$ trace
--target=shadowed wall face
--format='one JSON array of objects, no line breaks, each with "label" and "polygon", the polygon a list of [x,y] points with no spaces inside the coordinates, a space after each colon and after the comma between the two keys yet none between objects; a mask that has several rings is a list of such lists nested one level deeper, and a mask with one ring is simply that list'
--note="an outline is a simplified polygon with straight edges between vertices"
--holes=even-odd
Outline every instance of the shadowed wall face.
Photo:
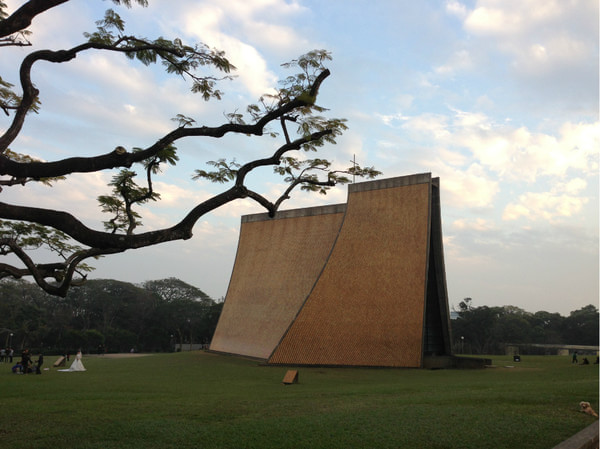
[{"label": "shadowed wall face", "polygon": [[224,307],[211,344],[211,350],[267,359],[296,315],[323,268],[339,231],[343,217],[343,208],[337,207],[337,212],[287,218],[263,219],[242,223],[236,259]]},{"label": "shadowed wall face", "polygon": [[325,268],[297,317],[270,358],[268,363],[283,364],[386,366],[419,367],[422,362],[422,344],[424,321],[424,308],[430,215],[430,181],[406,186],[350,193],[345,220],[337,241]]}]

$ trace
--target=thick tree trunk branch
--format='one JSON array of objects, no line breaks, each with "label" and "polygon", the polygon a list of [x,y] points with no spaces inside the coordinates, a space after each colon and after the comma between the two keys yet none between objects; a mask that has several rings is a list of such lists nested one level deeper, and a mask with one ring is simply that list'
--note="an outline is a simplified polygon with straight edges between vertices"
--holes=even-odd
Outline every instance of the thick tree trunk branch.
[{"label": "thick tree trunk branch", "polygon": [[[166,52],[177,53],[176,50],[165,48],[158,45],[150,44],[142,46],[127,46],[119,47],[118,44],[111,45],[95,42],[88,42],[72,48],[68,50],[53,51],[49,50],[41,50],[33,52],[24,58],[19,71],[20,77],[20,81],[23,91],[23,95],[20,103],[16,110],[15,116],[11,125],[7,130],[0,138],[0,152],[4,152],[19,134],[22,128],[26,115],[30,109],[38,95],[39,91],[35,88],[31,79],[31,71],[34,64],[41,60],[56,63],[64,63],[76,58],[78,53],[92,49],[113,51],[117,52],[128,53],[147,50],[159,50]],[[29,176],[33,178],[39,178],[48,177],[42,174],[37,176],[35,175]],[[1,174],[12,174],[10,173],[0,173]],[[15,162],[17,165],[22,163]],[[28,162],[23,165],[29,165]]]},{"label": "thick tree trunk branch", "polygon": [[[66,212],[32,207],[18,206],[0,202],[0,218],[4,219],[25,221],[36,223],[62,231],[78,242],[96,250],[115,252],[144,247],[175,240],[185,240],[191,238],[193,228],[198,219],[207,213],[235,200],[249,196],[248,190],[244,185],[245,177],[249,172],[258,167],[279,164],[280,159],[286,152],[299,149],[303,144],[320,139],[332,131],[324,130],[296,140],[279,148],[271,157],[250,162],[241,167],[238,173],[235,186],[207,200],[193,208],[179,223],[169,228],[138,234],[127,235],[103,232],[90,229],[72,215]],[[260,201],[272,214],[274,210],[272,205]]]},{"label": "thick tree trunk branch", "polygon": [[0,22],[0,37],[5,37],[17,32],[21,31],[31,25],[33,18],[47,10],[66,2],[70,0],[30,0],[18,9],[12,14],[4,20]]},{"label": "thick tree trunk branch", "polygon": [[[148,192],[144,195],[135,198],[137,190],[122,192],[130,228],[122,234],[97,231],[88,227],[68,212],[0,203],[0,219],[12,220],[46,226],[62,232],[86,248],[70,247],[71,255],[58,251],[63,261],[52,264],[35,264],[26,251],[16,240],[0,237],[0,243],[8,253],[13,253],[26,267],[20,268],[0,263],[0,278],[9,275],[15,277],[31,275],[42,289],[51,294],[64,296],[74,281],[73,277],[78,271],[77,266],[87,258],[126,251],[176,240],[185,240],[192,237],[193,227],[202,216],[236,199],[250,197],[263,206],[272,216],[294,188],[305,182],[332,185],[333,181],[320,181],[300,177],[294,180],[279,199],[274,204],[258,193],[248,190],[245,184],[246,176],[253,170],[260,167],[281,165],[281,159],[287,152],[300,150],[307,144],[310,149],[315,148],[312,144],[339,132],[335,121],[303,122],[303,127],[323,129],[291,141],[284,121],[296,119],[292,114],[309,115],[314,111],[315,101],[322,83],[331,73],[325,68],[295,99],[284,98],[278,106],[266,106],[261,115],[256,114],[254,124],[227,123],[216,127],[194,127],[180,126],[143,150],[129,153],[119,146],[113,151],[93,157],[74,157],[52,162],[22,162],[7,150],[21,132],[27,115],[35,105],[39,92],[34,86],[31,75],[33,67],[38,60],[59,63],[70,61],[82,52],[92,49],[132,54],[144,60],[146,52],[158,55],[169,67],[193,77],[185,62],[177,66],[188,53],[179,46],[143,41],[130,36],[122,36],[115,42],[91,41],[67,50],[54,51],[44,50],[33,52],[24,58],[19,71],[22,95],[11,124],[0,137],[0,176],[6,176],[0,184],[10,185],[18,180],[37,181],[61,177],[74,173],[87,173],[122,167],[129,168],[135,163],[143,162],[147,167]],[[130,205],[153,198],[151,173],[154,166],[146,164],[178,140],[189,137],[207,137],[220,138],[229,133],[262,136],[267,126],[274,121],[281,121],[285,142],[269,157],[248,162],[237,170],[231,169],[235,176],[234,186],[193,207],[184,218],[171,227],[134,235],[135,215]],[[0,39],[27,27],[36,15],[69,0],[30,0],[6,20],[0,22]],[[215,62],[210,55],[193,49],[193,57],[208,58],[218,68],[227,72],[230,66],[226,60]],[[210,78],[193,78],[202,81]],[[61,239],[69,240],[62,234]]]},{"label": "thick tree trunk branch", "polygon": [[[298,98],[270,111],[253,124],[236,124],[230,123],[215,127],[208,127],[178,128],[169,133],[145,150],[133,153],[112,151],[103,155],[92,157],[75,157],[52,162],[32,162],[24,163],[12,160],[0,154],[0,175],[8,175],[18,178],[31,178],[36,179],[57,177],[77,172],[92,172],[119,167],[129,167],[133,164],[155,156],[158,152],[179,139],[187,137],[210,137],[219,138],[228,133],[235,133],[261,136],[265,128],[269,123],[282,117],[297,108],[312,105],[322,83],[331,73],[326,68],[317,77],[309,90],[309,98]],[[91,49],[98,49],[123,52],[131,52],[146,49],[158,48],[158,46],[117,48],[108,45],[90,42],[68,50],[56,51],[44,50],[31,53],[23,61],[20,71],[20,78],[23,90],[23,97],[12,124],[0,138],[0,152],[8,148],[21,131],[26,115],[39,93],[32,83],[30,74],[33,64],[40,59],[58,63],[68,61],[76,57],[77,53]]]},{"label": "thick tree trunk branch", "polygon": [[197,220],[205,214],[233,200],[245,197],[247,193],[245,188],[240,188],[236,186],[198,205],[179,223],[169,228],[138,234],[127,235],[102,232],[90,229],[72,215],[66,212],[39,208],[18,206],[0,202],[0,216],[4,219],[32,222],[51,227],[65,233],[78,242],[89,247],[104,250],[124,250],[144,247],[175,240],[185,240],[192,237],[192,229]]}]

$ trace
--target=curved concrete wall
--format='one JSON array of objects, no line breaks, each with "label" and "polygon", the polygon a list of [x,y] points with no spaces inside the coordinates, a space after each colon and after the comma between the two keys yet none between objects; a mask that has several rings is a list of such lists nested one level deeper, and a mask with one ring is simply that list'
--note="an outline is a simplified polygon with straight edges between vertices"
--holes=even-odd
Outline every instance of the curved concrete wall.
[{"label": "curved concrete wall", "polygon": [[424,367],[424,358],[450,355],[450,334],[441,229],[438,178],[432,179],[429,173],[349,185],[348,204],[279,212],[274,219],[260,213],[243,217],[236,260],[224,306],[211,346],[211,350],[266,359],[270,364],[411,367]]},{"label": "curved concrete wall", "polygon": [[269,359],[269,363],[280,364],[418,367],[422,365],[422,350],[429,236],[431,180],[430,176],[396,178],[396,183],[389,181],[357,184],[349,196],[346,214],[341,231],[331,255],[313,290],[282,340]]},{"label": "curved concrete wall", "polygon": [[273,220],[266,214],[243,216],[237,254],[223,310],[210,346],[210,350],[267,359],[272,352],[305,300],[324,266],[341,226],[345,205],[338,205],[279,212]]}]

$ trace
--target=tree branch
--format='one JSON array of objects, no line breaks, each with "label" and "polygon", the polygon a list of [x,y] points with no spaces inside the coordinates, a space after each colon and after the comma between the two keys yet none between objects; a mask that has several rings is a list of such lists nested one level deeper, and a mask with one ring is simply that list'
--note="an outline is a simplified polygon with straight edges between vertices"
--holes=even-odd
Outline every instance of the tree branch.
[{"label": "tree branch", "polygon": [[[198,47],[184,47],[179,40],[171,42],[160,38],[153,42],[121,35],[116,38],[100,26],[99,32],[88,36],[90,41],[70,49],[57,51],[45,50],[33,52],[24,58],[19,73],[23,94],[16,106],[13,121],[0,138],[0,176],[7,176],[0,184],[11,185],[19,181],[47,181],[73,173],[86,173],[121,167],[129,168],[135,163],[144,163],[148,188],[140,188],[130,179],[136,174],[128,170],[121,170],[121,178],[113,178],[114,194],[124,199],[126,217],[118,217],[114,220],[126,220],[129,225],[123,234],[115,233],[124,226],[116,222],[111,233],[90,229],[70,213],[42,208],[18,206],[0,202],[0,218],[14,221],[5,223],[5,238],[0,238],[0,247],[13,254],[24,264],[26,268],[17,268],[7,264],[0,264],[0,277],[32,275],[39,286],[50,294],[64,296],[74,282],[73,276],[90,268],[86,265],[78,269],[77,265],[88,258],[150,246],[170,241],[190,239],[196,223],[202,216],[236,199],[250,197],[266,208],[270,215],[274,214],[293,189],[302,184],[333,186],[337,180],[318,181],[317,177],[292,176],[285,181],[292,183],[274,203],[245,186],[246,175],[258,167],[282,165],[285,153],[300,150],[314,150],[325,142],[331,142],[345,128],[342,120],[328,120],[312,115],[316,111],[323,111],[315,103],[321,84],[331,73],[325,68],[307,85],[304,80],[289,90],[281,89],[277,104],[251,109],[253,124],[247,124],[242,121],[214,127],[188,127],[194,120],[188,120],[145,149],[128,152],[120,146],[108,153],[92,157],[74,157],[52,162],[26,160],[13,156],[8,148],[21,132],[27,114],[37,104],[39,92],[31,80],[32,67],[39,61],[62,63],[73,59],[80,53],[91,49],[126,53],[145,64],[154,63],[158,57],[167,65],[167,70],[194,79],[193,91],[203,93],[205,97],[218,97],[220,93],[212,88],[212,77],[197,77],[192,69],[208,63],[227,73],[232,66],[221,53]],[[280,121],[286,141],[269,157],[249,162],[242,166],[234,163],[218,168],[224,172],[226,180],[234,180],[234,186],[193,207],[177,224],[167,228],[133,235],[139,215],[132,210],[132,206],[159,197],[153,192],[152,175],[162,162],[176,160],[174,141],[188,137],[222,137],[229,133],[261,136],[272,121]],[[43,244],[56,252],[63,261],[52,264],[35,264],[26,252]],[[28,24],[36,14],[69,0],[41,2],[32,0],[23,6],[30,6]],[[290,138],[285,121],[296,121],[295,113],[303,117],[298,129],[305,135],[295,140]],[[98,198],[110,210],[121,207],[121,201],[114,203]],[[198,176],[220,181],[217,175],[204,172]],[[122,29],[108,12],[105,21]],[[285,162],[296,168],[296,158],[285,156]],[[325,51],[308,55],[316,59],[328,56]],[[28,15],[25,8],[21,15],[24,24]],[[71,239],[86,247],[65,243]],[[59,235],[47,234],[50,227]],[[323,66],[313,66],[315,74]],[[56,282],[47,282],[50,277]]]},{"label": "tree branch", "polygon": [[[154,51],[159,51],[181,56],[180,51],[174,48],[169,48],[156,44],[151,44],[119,47],[117,43],[111,45],[99,42],[88,42],[67,50],[52,51],[50,50],[41,50],[33,52],[25,57],[20,68],[20,80],[23,91],[23,95],[20,103],[16,110],[15,116],[11,125],[0,138],[0,152],[4,152],[19,134],[22,128],[27,113],[35,102],[39,92],[34,86],[31,79],[31,71],[34,64],[41,60],[56,63],[64,63],[76,58],[78,53],[92,49],[112,51],[126,53],[132,53],[149,50]],[[31,177],[35,178],[48,177],[42,174],[40,175],[34,173]],[[92,170],[82,170],[85,171],[96,171],[103,168],[115,168],[109,167],[96,168]],[[12,172],[6,172],[1,171],[0,175],[12,174]],[[130,38],[138,43],[139,40],[135,38]],[[13,161],[18,166],[21,163]],[[7,167],[12,167],[9,163]],[[67,171],[62,174],[68,174]]]},{"label": "tree branch", "polygon": [[21,31],[30,26],[34,17],[50,9],[70,0],[30,0],[19,8],[3,21],[0,21],[0,37],[5,37],[17,32]]},{"label": "tree branch", "polygon": [[121,251],[149,246],[164,242],[191,238],[193,225],[201,216],[229,202],[246,196],[246,189],[236,186],[198,205],[179,223],[169,228],[138,234],[126,235],[102,232],[90,229],[72,215],[66,212],[39,208],[18,206],[0,202],[0,216],[9,220],[17,220],[36,223],[62,231],[78,242],[89,247],[104,250],[121,250]]},{"label": "tree branch", "polygon": [[[18,178],[31,178],[36,179],[62,176],[76,172],[85,173],[120,167],[130,167],[134,163],[149,159],[178,139],[189,137],[210,137],[219,138],[228,133],[234,133],[261,136],[265,128],[271,121],[276,120],[297,108],[314,104],[314,97],[323,81],[331,74],[326,68],[318,75],[310,89],[310,98],[297,98],[268,112],[253,124],[237,124],[229,123],[216,127],[180,127],[169,133],[148,148],[134,153],[113,151],[103,155],[92,157],[75,157],[52,162],[39,162],[21,163],[0,155],[0,175],[8,175]],[[21,69],[21,81],[24,93],[22,102],[10,127],[0,139],[0,151],[5,150],[20,132],[27,112],[33,103],[39,92],[34,88],[30,78],[31,67],[35,61],[42,59],[54,62],[64,62],[74,58],[79,51],[92,48],[121,51],[102,44],[88,43],[67,51],[53,52],[46,50],[32,53],[23,62]]]},{"label": "tree branch", "polygon": [[327,129],[322,131],[316,132],[308,136],[303,137],[289,143],[283,145],[270,157],[256,160],[243,165],[238,171],[235,185],[242,186],[248,173],[258,167],[272,165],[278,165],[282,156],[287,152],[297,150],[304,144],[319,140],[328,135],[333,134],[332,130]]}]

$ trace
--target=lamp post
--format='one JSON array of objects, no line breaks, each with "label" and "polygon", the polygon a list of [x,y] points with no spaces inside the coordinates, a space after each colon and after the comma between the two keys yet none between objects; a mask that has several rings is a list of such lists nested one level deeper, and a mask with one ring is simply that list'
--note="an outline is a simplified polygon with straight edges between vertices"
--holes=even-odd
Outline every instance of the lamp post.
[{"label": "lamp post", "polygon": [[459,337],[461,338],[461,354],[464,354],[464,336]]}]

